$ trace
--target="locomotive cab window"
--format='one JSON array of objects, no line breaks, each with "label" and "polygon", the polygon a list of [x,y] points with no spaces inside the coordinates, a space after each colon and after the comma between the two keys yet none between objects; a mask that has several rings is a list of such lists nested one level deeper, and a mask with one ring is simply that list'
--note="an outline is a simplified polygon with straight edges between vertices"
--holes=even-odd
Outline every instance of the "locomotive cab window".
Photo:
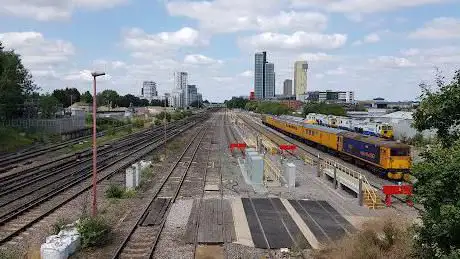
[{"label": "locomotive cab window", "polygon": [[391,149],[391,156],[409,156],[410,154],[410,153],[409,149],[405,148],[395,148]]}]

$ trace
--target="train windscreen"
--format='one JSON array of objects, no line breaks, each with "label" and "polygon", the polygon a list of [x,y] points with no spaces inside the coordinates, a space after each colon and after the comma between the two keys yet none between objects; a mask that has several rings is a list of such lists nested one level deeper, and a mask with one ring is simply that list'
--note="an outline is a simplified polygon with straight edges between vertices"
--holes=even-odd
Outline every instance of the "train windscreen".
[{"label": "train windscreen", "polygon": [[392,148],[391,151],[391,156],[409,156],[410,154],[410,150],[407,148]]}]

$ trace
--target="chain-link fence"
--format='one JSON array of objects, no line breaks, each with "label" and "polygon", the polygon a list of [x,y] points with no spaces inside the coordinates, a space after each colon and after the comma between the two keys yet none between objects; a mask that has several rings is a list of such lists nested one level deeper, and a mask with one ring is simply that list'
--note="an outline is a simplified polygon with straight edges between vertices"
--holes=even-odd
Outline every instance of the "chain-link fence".
[{"label": "chain-link fence", "polygon": [[28,131],[37,131],[58,134],[60,134],[72,131],[84,129],[85,127],[85,117],[81,116],[74,117],[63,118],[47,119],[20,119],[0,120],[0,127],[8,127],[19,128]]}]

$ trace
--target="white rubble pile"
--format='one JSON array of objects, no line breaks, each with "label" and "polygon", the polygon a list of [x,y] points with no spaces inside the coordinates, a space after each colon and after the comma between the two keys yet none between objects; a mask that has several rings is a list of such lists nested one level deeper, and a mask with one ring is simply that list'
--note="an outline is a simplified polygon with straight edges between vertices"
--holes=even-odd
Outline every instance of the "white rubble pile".
[{"label": "white rubble pile", "polygon": [[47,237],[45,241],[41,246],[40,250],[42,259],[67,259],[71,255],[76,252],[80,245],[80,235],[77,230],[74,224],[69,224],[64,227],[57,235],[52,235]]}]

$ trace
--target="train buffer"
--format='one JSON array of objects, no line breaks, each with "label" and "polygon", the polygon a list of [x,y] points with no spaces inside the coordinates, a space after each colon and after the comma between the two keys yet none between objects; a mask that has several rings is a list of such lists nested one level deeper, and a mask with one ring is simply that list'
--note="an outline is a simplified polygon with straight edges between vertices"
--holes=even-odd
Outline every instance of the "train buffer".
[{"label": "train buffer", "polygon": [[391,196],[394,195],[407,195],[407,199],[406,202],[408,206],[413,206],[413,202],[411,198],[413,189],[413,185],[387,185],[383,186],[383,192],[386,196],[385,199],[385,203],[387,207],[391,206],[392,202]]}]

